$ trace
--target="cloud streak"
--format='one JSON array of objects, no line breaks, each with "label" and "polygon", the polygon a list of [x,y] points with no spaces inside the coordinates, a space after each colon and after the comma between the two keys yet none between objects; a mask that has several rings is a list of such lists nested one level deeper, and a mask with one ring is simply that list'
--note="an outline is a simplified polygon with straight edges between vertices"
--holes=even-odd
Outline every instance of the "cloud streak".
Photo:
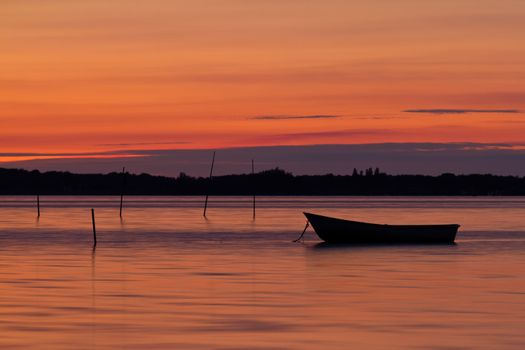
[{"label": "cloud streak", "polygon": [[402,111],[405,113],[410,113],[433,114],[441,115],[446,114],[470,114],[474,113],[501,114],[501,113],[506,114],[520,113],[520,111],[516,109],[410,109]]},{"label": "cloud streak", "polygon": [[173,141],[171,142],[148,142],[128,143],[113,143],[99,144],[96,146],[132,146],[159,145],[184,145],[192,143],[188,141]]},{"label": "cloud streak", "polygon": [[341,116],[335,115],[313,115],[295,116],[277,115],[273,116],[269,115],[267,116],[257,116],[249,118],[249,119],[256,120],[278,120],[309,119],[332,119],[341,118]]}]

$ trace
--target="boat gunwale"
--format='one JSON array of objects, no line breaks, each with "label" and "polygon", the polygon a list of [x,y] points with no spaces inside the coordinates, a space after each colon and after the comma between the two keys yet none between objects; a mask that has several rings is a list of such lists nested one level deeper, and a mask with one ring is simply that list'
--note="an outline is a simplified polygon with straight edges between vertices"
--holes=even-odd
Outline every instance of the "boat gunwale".
[{"label": "boat gunwale", "polygon": [[309,216],[316,217],[325,220],[337,221],[355,225],[364,226],[372,228],[374,227],[381,228],[386,228],[384,227],[399,229],[414,229],[437,228],[454,228],[458,229],[462,225],[456,224],[415,224],[403,225],[381,224],[350,220],[315,214],[307,212],[303,212],[307,219],[310,224],[313,224],[310,220]]}]

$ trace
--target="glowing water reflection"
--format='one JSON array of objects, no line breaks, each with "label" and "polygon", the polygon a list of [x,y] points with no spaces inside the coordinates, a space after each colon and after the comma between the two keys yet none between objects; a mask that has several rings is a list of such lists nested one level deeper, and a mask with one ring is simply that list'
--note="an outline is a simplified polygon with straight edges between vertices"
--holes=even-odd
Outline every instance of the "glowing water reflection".
[{"label": "glowing water reflection", "polygon": [[[33,197],[0,197],[0,348],[5,349],[381,349],[466,349],[525,348],[525,198],[314,198],[259,198],[257,220],[251,220],[251,205],[248,198],[212,198],[207,219],[202,218],[202,197],[155,197],[127,198],[123,222],[118,217],[118,197],[42,197],[42,217],[37,221]],[[302,210],[367,221],[398,223],[461,223],[456,246],[334,247],[324,247],[311,232],[305,244],[290,243],[303,229]],[[90,207],[96,208],[99,241],[95,252],[91,245]]]}]

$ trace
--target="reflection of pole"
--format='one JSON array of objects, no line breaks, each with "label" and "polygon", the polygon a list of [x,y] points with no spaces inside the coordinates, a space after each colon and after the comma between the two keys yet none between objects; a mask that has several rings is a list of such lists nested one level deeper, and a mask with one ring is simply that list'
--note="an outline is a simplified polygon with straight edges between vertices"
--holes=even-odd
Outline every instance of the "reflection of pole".
[{"label": "reflection of pole", "polygon": [[203,216],[206,217],[207,205],[208,205],[209,191],[210,191],[212,178],[214,165],[215,157],[215,153],[214,151],[212,161],[209,178],[208,190],[206,194]]},{"label": "reflection of pole", "polygon": [[95,216],[95,212],[93,208],[91,209],[92,219],[93,236],[94,240],[93,247],[96,247],[97,243],[96,231]]},{"label": "reflection of pole", "polygon": [[255,192],[256,185],[255,181],[254,166],[254,161],[252,158],[252,180],[254,188],[253,197],[253,220],[255,220],[256,214],[256,206],[255,201],[256,197]]},{"label": "reflection of pole", "polygon": [[94,339],[95,341],[96,325],[95,321],[96,309],[96,254],[96,246],[93,246],[91,256],[91,284],[92,294],[92,309],[91,307],[92,312],[91,317],[92,315],[91,327],[92,337],[92,344],[91,348],[95,349]]},{"label": "reflection of pole", "polygon": [[123,203],[123,199],[125,188],[125,167],[123,167],[122,174],[122,185],[120,201],[120,216],[122,219]]},{"label": "reflection of pole", "polygon": [[39,194],[37,194],[37,216],[39,219],[40,215],[40,201]]}]

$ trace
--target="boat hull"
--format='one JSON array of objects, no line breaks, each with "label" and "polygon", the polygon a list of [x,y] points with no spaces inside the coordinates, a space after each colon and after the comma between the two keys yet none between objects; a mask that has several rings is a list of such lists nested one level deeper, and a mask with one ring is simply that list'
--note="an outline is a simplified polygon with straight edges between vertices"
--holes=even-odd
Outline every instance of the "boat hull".
[{"label": "boat hull", "polygon": [[361,244],[453,244],[460,225],[455,224],[439,225],[384,225],[353,221],[340,219],[308,213],[304,213],[309,222],[319,237],[324,241],[328,243]]}]

